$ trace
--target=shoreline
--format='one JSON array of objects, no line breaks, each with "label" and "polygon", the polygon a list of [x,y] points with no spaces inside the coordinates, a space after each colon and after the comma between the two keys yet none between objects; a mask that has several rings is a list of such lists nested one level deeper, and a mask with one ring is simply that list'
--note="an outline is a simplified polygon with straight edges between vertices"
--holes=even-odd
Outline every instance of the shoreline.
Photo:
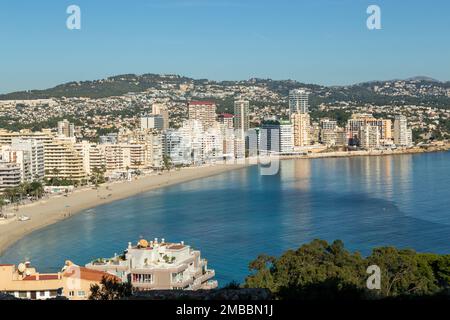
[{"label": "shoreline", "polygon": [[331,158],[355,157],[376,156],[403,155],[414,154],[420,154],[442,152],[448,152],[450,149],[450,144],[446,144],[446,145],[430,147],[426,149],[418,147],[408,149],[388,150],[368,150],[354,151],[339,151],[323,152],[311,153],[307,155],[288,155],[280,156],[280,160],[297,159],[308,159]]},{"label": "shoreline", "polygon": [[80,189],[74,191],[67,196],[59,195],[37,201],[33,203],[20,206],[17,212],[17,216],[26,215],[32,219],[22,222],[12,218],[11,221],[0,222],[0,256],[12,245],[27,235],[38,230],[71,217],[85,210],[116,201],[125,199],[139,194],[174,185],[199,179],[217,175],[227,172],[245,168],[251,165],[247,163],[243,164],[222,164],[188,168],[184,168],[179,170],[174,169],[168,172],[163,172],[161,175],[157,174],[143,176],[131,181],[123,181],[104,184],[99,186],[97,190],[93,187]]},{"label": "shoreline", "polygon": [[[258,163],[253,159],[247,159],[246,163],[219,164],[196,167],[189,167],[158,174],[146,175],[130,181],[122,181],[103,184],[96,189],[92,187],[78,189],[66,196],[58,195],[43,199],[33,203],[20,206],[16,214],[17,216],[24,215],[30,216],[31,220],[22,222],[15,219],[5,222],[0,222],[0,256],[12,245],[30,233],[66,219],[85,210],[154,190],[216,175],[227,172],[242,169]],[[315,153],[304,155],[280,156],[278,160],[303,159],[338,158],[350,157],[399,155],[410,154],[417,154],[449,151],[450,145],[446,145],[427,149],[419,148],[389,151],[342,151]]]}]

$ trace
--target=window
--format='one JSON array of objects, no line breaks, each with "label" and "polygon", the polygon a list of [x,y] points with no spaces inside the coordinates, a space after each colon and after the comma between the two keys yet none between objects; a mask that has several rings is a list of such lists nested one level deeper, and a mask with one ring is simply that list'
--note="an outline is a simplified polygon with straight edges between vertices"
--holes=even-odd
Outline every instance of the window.
[{"label": "window", "polygon": [[69,297],[73,297],[75,295],[74,291],[69,291]]},{"label": "window", "polygon": [[58,294],[59,293],[55,290],[51,290],[50,292],[50,296],[53,297],[57,296]]},{"label": "window", "polygon": [[86,295],[85,292],[86,291],[78,291],[78,296],[80,297],[84,297]]},{"label": "window", "polygon": [[132,274],[132,280],[133,282],[142,283],[153,283],[153,274]]},{"label": "window", "polygon": [[19,291],[19,298],[27,298],[28,296],[27,292],[25,291]]}]

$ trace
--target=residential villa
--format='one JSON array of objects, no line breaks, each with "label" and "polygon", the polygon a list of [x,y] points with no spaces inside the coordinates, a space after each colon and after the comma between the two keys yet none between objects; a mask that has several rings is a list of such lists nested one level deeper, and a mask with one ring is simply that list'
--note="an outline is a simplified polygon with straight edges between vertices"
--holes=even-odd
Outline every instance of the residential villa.
[{"label": "residential villa", "polygon": [[29,262],[19,264],[17,267],[11,264],[7,264],[0,265],[0,292],[5,292],[17,298],[39,300],[61,297],[65,297],[71,300],[85,300],[89,298],[91,285],[99,284],[103,277],[108,277],[119,279],[107,273],[78,266],[68,260],[60,272],[40,274]]},{"label": "residential villa", "polygon": [[154,241],[149,241],[142,239],[134,246],[130,243],[122,256],[115,255],[115,257],[108,259],[98,259],[86,265],[86,268],[110,273],[115,275],[123,281],[130,282],[135,290],[186,290],[213,289],[217,287],[218,283],[212,279],[215,275],[215,270],[208,269],[206,259],[202,259],[198,250],[194,250],[183,242],[179,243],[166,243],[163,238],[160,243],[156,237]]}]

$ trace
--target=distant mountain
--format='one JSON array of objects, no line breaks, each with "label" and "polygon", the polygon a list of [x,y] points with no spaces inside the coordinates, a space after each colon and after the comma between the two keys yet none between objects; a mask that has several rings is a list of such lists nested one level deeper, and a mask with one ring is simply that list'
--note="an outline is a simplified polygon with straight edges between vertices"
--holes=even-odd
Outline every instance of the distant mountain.
[{"label": "distant mountain", "polygon": [[441,81],[430,77],[424,76],[415,76],[417,77],[412,77],[404,80],[409,81],[419,81],[434,82],[441,83]]}]

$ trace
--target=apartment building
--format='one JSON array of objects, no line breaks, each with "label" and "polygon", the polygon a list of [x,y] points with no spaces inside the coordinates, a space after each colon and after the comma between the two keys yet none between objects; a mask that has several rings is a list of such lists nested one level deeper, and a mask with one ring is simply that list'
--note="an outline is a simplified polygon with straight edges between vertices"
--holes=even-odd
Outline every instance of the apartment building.
[{"label": "apartment building", "polygon": [[296,147],[302,147],[310,145],[310,121],[311,123],[310,117],[308,113],[292,113],[291,116],[291,121],[293,125],[294,145]]},{"label": "apartment building", "polygon": [[360,127],[359,136],[360,146],[365,149],[368,150],[372,149],[376,149],[380,147],[380,130],[379,126],[373,125],[372,125],[368,123]]},{"label": "apartment building", "polygon": [[118,277],[125,282],[130,282],[135,290],[187,290],[212,289],[217,287],[217,282],[211,279],[215,276],[215,271],[208,268],[206,259],[201,258],[201,253],[182,242],[178,243],[167,243],[163,238],[159,243],[157,237],[152,241],[148,241],[144,239],[139,240],[135,246],[129,243],[124,255],[106,259],[98,259],[93,261],[85,266],[86,268],[110,273]]},{"label": "apartment building", "polygon": [[188,105],[188,114],[189,120],[195,120],[199,121],[202,125],[205,131],[210,128],[213,127],[216,121],[216,103],[209,101],[191,101]]},{"label": "apartment building", "polygon": [[246,132],[248,131],[250,127],[249,106],[249,102],[245,100],[241,99],[239,99],[234,102],[234,127],[236,131],[236,134],[239,135],[239,138],[244,140]]},{"label": "apartment building", "polygon": [[82,155],[75,147],[74,139],[71,139],[58,137],[53,139],[51,142],[45,145],[44,162],[46,172],[45,174],[46,178],[52,178],[65,179],[75,181],[80,181],[87,178],[87,174],[84,168],[84,164]]},{"label": "apartment building", "polygon": [[19,186],[21,182],[21,169],[19,164],[15,163],[4,162],[0,162],[0,192],[2,192],[6,189],[9,188],[13,188]]},{"label": "apartment building", "polygon": [[43,180],[45,173],[44,150],[44,142],[37,139],[25,138],[11,138],[11,146],[12,150],[19,150],[30,153],[31,171],[32,180]]},{"label": "apartment building", "polygon": [[289,109],[291,117],[294,113],[308,113],[309,111],[309,92],[305,89],[293,89],[295,90],[290,90],[289,95]]},{"label": "apartment building", "polygon": [[63,120],[58,122],[57,126],[58,130],[58,135],[61,136],[69,137],[74,137],[75,135],[75,128],[73,123],[71,123],[66,119]]},{"label": "apartment building", "polygon": [[294,139],[293,128],[292,124],[288,121],[270,121],[262,124],[260,134],[261,135],[260,142],[260,147],[263,152],[288,153],[292,153],[294,146]]},{"label": "apartment building", "polygon": [[169,128],[169,113],[167,108],[166,105],[159,103],[154,103],[152,106],[152,114],[161,116],[163,120],[163,123],[162,130],[165,130]]},{"label": "apartment building", "polygon": [[15,150],[10,146],[2,146],[0,155],[1,161],[9,162],[10,163],[14,163],[18,165],[20,169],[21,179],[20,179],[22,183],[27,182],[32,182],[33,178],[31,168],[31,156],[30,152],[22,150]]},{"label": "apartment building", "polygon": [[142,116],[140,119],[140,126],[141,130],[147,130],[151,129],[158,130],[164,130],[165,124],[165,120],[162,115],[145,115],[147,116]]},{"label": "apartment building", "polygon": [[22,263],[17,266],[10,264],[4,264],[0,265],[0,292],[4,292],[12,295],[17,298],[36,300],[42,300],[54,298],[62,296],[72,300],[85,300],[89,298],[90,294],[90,287],[95,284],[99,285],[103,277],[114,279],[120,282],[121,280],[113,275],[105,272],[89,269],[75,265],[68,260],[60,272],[54,273],[40,273],[28,262]]},{"label": "apartment building", "polygon": [[394,121],[394,141],[395,145],[399,146],[404,147],[412,145],[412,133],[411,129],[408,128],[406,116],[402,115],[396,115]]}]

